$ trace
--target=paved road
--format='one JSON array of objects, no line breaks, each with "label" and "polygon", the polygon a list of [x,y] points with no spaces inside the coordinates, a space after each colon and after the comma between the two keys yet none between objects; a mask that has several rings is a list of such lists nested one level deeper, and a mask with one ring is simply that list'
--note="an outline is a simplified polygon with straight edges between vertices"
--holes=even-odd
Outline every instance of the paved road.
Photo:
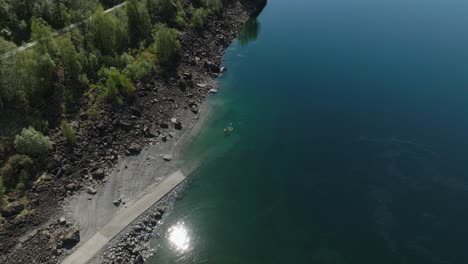
[{"label": "paved road", "polygon": [[85,264],[93,258],[101,249],[124,229],[134,221],[141,215],[178,185],[185,180],[186,177],[179,169],[159,184],[155,186],[153,190],[134,203],[130,205],[126,208],[122,208],[109,223],[82,245],[79,245],[77,250],[65,259],[61,264]]}]

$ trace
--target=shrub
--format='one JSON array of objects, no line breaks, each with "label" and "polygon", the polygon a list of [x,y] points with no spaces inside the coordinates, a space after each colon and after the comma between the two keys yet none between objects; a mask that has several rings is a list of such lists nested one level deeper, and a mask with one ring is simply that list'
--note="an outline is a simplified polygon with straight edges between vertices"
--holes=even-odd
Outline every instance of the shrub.
[{"label": "shrub", "polygon": [[14,144],[16,149],[19,153],[24,154],[36,156],[40,156],[49,153],[53,148],[52,143],[48,137],[37,131],[32,127],[27,128],[29,129],[23,129],[21,133],[15,137]]},{"label": "shrub", "polygon": [[95,120],[99,119],[100,115],[100,111],[97,108],[97,107],[93,105],[88,111],[88,115],[91,120]]},{"label": "shrub", "polygon": [[109,101],[119,104],[123,104],[123,97],[131,95],[136,89],[135,87],[129,78],[115,69],[110,69],[104,86],[104,97]]},{"label": "shrub", "polygon": [[223,6],[221,0],[204,0],[204,4],[208,10],[214,13],[219,13],[221,10]]},{"label": "shrub", "polygon": [[168,27],[164,24],[157,24],[155,31],[153,35],[155,45],[157,50],[159,59],[162,64],[169,64],[173,63],[174,58],[180,48],[180,43],[177,39],[178,32],[174,29]]},{"label": "shrub", "polygon": [[133,80],[136,81],[140,80],[149,75],[155,69],[154,58],[148,57],[144,55],[148,52],[145,49],[140,55],[135,58],[128,54],[123,54],[120,59],[122,64],[123,64],[123,68],[122,73],[124,74]]},{"label": "shrub", "polygon": [[204,26],[206,17],[208,16],[208,12],[203,8],[199,8],[194,12],[192,17],[191,20],[192,25],[196,28],[201,28]]},{"label": "shrub", "polygon": [[182,5],[180,0],[148,0],[148,8],[152,16],[153,15],[159,17],[165,22],[170,23],[176,23],[183,26],[185,22],[185,13]]},{"label": "shrub", "polygon": [[18,187],[19,183],[23,183],[23,186],[27,186],[36,171],[32,160],[29,156],[25,155],[15,155],[9,158],[9,159],[0,170],[0,176],[2,180],[2,183],[6,190],[7,191],[14,189]]},{"label": "shrub", "polygon": [[64,120],[62,120],[61,125],[61,131],[68,145],[72,146],[76,144],[76,137],[75,132],[68,122],[67,122]]},{"label": "shrub", "polygon": [[3,198],[5,191],[5,190],[2,177],[0,177],[0,208],[2,204],[2,203],[1,199]]}]

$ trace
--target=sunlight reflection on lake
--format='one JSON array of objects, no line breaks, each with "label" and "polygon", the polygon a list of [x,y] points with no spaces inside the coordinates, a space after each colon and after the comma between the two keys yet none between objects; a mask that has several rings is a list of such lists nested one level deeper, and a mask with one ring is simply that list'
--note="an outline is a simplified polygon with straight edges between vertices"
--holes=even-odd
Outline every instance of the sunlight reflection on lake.
[{"label": "sunlight reflection on lake", "polygon": [[169,241],[175,249],[181,252],[185,251],[189,248],[190,244],[190,237],[188,233],[187,229],[183,222],[178,222],[178,223],[172,226],[168,229],[168,233],[167,237]]}]

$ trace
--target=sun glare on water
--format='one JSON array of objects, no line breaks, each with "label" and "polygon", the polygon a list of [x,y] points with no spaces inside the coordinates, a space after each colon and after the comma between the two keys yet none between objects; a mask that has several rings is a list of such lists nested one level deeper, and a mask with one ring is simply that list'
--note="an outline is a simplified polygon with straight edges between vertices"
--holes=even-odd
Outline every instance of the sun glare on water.
[{"label": "sun glare on water", "polygon": [[185,227],[183,222],[180,222],[169,228],[168,233],[168,239],[173,246],[178,250],[184,252],[182,251],[186,251],[189,247],[190,243],[190,238],[187,231],[186,227]]}]

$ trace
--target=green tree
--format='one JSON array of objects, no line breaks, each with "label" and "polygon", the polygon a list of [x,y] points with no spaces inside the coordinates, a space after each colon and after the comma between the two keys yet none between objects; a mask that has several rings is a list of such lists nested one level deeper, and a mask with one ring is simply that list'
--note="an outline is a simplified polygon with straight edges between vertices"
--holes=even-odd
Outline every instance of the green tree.
[{"label": "green tree", "polygon": [[74,1],[69,1],[69,6],[70,4],[69,10],[72,20],[72,22],[76,22],[84,20],[88,18],[92,15],[93,11],[97,8],[99,4],[99,0],[72,0]]},{"label": "green tree", "polygon": [[71,81],[76,81],[81,73],[82,69],[81,61],[80,60],[80,56],[72,42],[69,36],[60,37],[58,43],[59,64],[63,67],[66,78]]},{"label": "green tree", "polygon": [[[0,37],[0,109],[4,108],[4,105],[14,100],[16,96],[18,79],[17,72],[17,67],[18,63],[17,56],[9,55],[6,54],[16,50],[16,45],[13,43],[5,40],[4,38]],[[1,58],[2,56],[6,56],[8,57]]]},{"label": "green tree", "polygon": [[61,125],[61,132],[65,139],[67,144],[70,146],[72,146],[76,144],[76,140],[77,141],[75,132],[68,122],[64,120],[62,120]]},{"label": "green tree", "polygon": [[3,185],[7,191],[14,189],[21,183],[27,186],[29,182],[33,177],[36,172],[36,169],[34,163],[30,157],[26,155],[15,155],[10,157],[0,170],[0,177]]},{"label": "green tree", "polygon": [[151,15],[161,18],[164,22],[169,23],[175,23],[183,25],[185,17],[184,10],[180,0],[148,0],[148,8],[150,11]]},{"label": "green tree", "polygon": [[103,7],[99,7],[95,12],[91,20],[93,30],[95,47],[99,49],[104,55],[112,55],[116,52],[118,48],[126,38],[125,30],[122,26],[119,20],[113,15],[109,13],[104,13]]},{"label": "green tree", "polygon": [[32,127],[27,128],[23,129],[21,133],[15,137],[14,144],[16,149],[19,153],[28,155],[37,156],[45,155],[49,153],[53,148],[52,143],[48,137],[37,131]]},{"label": "green tree", "polygon": [[63,99],[67,110],[71,110],[76,108],[74,106],[77,98],[81,95],[82,89],[84,86],[80,77],[82,72],[81,57],[79,53],[76,50],[69,36],[68,35],[60,38],[58,42],[58,67],[57,71],[60,72],[58,80],[63,88]]},{"label": "green tree", "polygon": [[209,11],[215,13],[219,13],[221,10],[223,6],[221,0],[204,0],[204,4]]},{"label": "green tree", "polygon": [[173,63],[176,55],[179,50],[181,45],[177,38],[178,34],[178,31],[174,29],[168,27],[164,24],[157,24],[155,31],[153,35],[154,41],[155,46],[157,50],[159,61],[163,64],[169,65]]},{"label": "green tree", "polygon": [[128,26],[129,36],[134,36],[133,39],[147,39],[151,36],[151,32],[152,28],[151,19],[147,8],[145,3],[137,0],[129,0],[126,6],[126,12],[128,19]]},{"label": "green tree", "polygon": [[37,50],[42,54],[49,54],[54,55],[57,50],[57,46],[53,36],[53,30],[43,19],[39,18],[33,18],[31,26],[32,34],[32,40],[37,42]]}]

